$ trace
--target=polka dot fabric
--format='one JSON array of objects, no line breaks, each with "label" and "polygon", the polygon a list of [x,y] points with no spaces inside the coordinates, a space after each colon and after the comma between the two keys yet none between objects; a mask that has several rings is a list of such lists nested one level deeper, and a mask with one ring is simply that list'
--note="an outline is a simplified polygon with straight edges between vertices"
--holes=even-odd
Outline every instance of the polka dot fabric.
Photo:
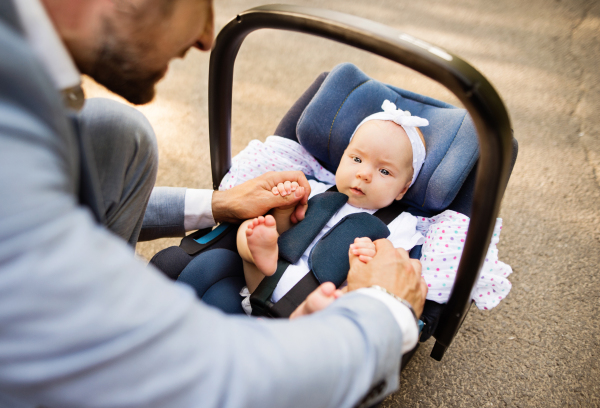
[{"label": "polka dot fabric", "polygon": [[226,190],[270,171],[287,171],[296,170],[303,171],[305,175],[314,177],[318,180],[330,184],[335,184],[335,176],[319,164],[316,159],[297,142],[277,136],[269,136],[264,143],[258,140],[251,141],[248,146],[232,159],[232,166],[221,182],[218,190]]},{"label": "polka dot fabric", "polygon": [[[430,218],[420,217],[417,229],[424,232],[425,240],[422,249],[421,263],[423,267],[422,274],[428,286],[428,292],[427,299],[446,304],[449,298],[464,245],[470,220],[466,215],[447,210],[437,216]],[[497,247],[502,226],[502,219],[497,219],[488,251],[480,272],[480,276],[472,293],[472,297],[479,309],[488,310],[498,305],[510,292],[511,284],[507,278],[513,272],[510,266],[498,260],[498,252]]]}]

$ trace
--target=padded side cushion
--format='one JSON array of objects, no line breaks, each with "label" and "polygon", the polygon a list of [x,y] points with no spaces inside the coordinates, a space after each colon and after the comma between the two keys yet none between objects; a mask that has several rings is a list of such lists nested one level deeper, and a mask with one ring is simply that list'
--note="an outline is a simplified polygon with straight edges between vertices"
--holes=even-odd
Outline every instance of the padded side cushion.
[{"label": "padded side cushion", "polygon": [[332,70],[304,111],[297,124],[297,136],[301,144],[329,170],[335,173],[351,135],[362,119],[373,113],[381,111],[381,105],[385,99],[392,101],[401,109],[410,111],[414,115],[429,119],[430,125],[420,129],[426,141],[427,158],[415,183],[401,201],[430,213],[440,212],[447,208],[455,197],[478,158],[479,153],[477,136],[474,125],[466,110],[371,79],[352,64],[344,63],[339,65]]}]

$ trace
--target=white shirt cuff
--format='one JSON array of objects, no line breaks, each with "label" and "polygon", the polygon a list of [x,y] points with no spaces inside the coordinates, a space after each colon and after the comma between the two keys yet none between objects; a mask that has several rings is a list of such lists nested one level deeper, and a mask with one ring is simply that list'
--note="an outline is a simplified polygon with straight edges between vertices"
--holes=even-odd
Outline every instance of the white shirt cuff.
[{"label": "white shirt cuff", "polygon": [[402,354],[407,353],[415,347],[418,341],[419,331],[413,315],[409,308],[381,290],[370,288],[362,288],[357,290],[358,293],[362,293],[382,301],[388,308],[394,317],[402,332],[403,336]]},{"label": "white shirt cuff", "polygon": [[184,230],[189,231],[211,227],[216,225],[212,212],[212,198],[213,190],[187,189],[185,194],[184,215]]}]

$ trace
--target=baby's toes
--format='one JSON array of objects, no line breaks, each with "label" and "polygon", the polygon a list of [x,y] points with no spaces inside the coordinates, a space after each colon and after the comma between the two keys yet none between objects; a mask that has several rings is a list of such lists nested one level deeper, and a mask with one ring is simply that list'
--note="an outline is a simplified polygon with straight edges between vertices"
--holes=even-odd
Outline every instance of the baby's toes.
[{"label": "baby's toes", "polygon": [[279,191],[277,187],[273,187],[272,189],[272,193],[275,195],[279,195]]},{"label": "baby's toes", "polygon": [[291,183],[291,191],[296,191],[296,190],[299,186],[299,184],[295,181]]},{"label": "baby's toes", "polygon": [[277,186],[279,193],[282,197],[287,195],[287,193],[285,187],[283,183],[279,183]]},{"label": "baby's toes", "polygon": [[275,218],[271,215],[267,215],[265,218],[265,223],[264,221],[265,226],[270,227],[275,226],[276,224]]}]

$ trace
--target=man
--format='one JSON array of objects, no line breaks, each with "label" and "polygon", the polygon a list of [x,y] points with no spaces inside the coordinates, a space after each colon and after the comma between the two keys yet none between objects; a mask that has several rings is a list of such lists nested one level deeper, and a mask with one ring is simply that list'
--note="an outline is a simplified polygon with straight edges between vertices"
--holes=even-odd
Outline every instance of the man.
[{"label": "man", "polygon": [[[0,294],[0,406],[99,407],[146,407],[253,406],[299,407],[371,405],[397,388],[401,354],[416,345],[417,329],[409,307],[395,297],[405,298],[419,316],[426,290],[420,276],[420,264],[395,251],[387,240],[377,241],[377,254],[367,266],[350,255],[349,292],[319,313],[289,321],[270,321],[226,316],[196,300],[191,290],[169,281],[134,258],[131,247],[141,238],[183,234],[185,230],[257,216],[276,206],[297,204],[293,222],[303,219],[309,186],[301,173],[269,174],[225,192],[177,189],[153,189],[156,171],[156,149],[151,128],[141,115],[129,107],[103,100],[89,100],[77,115],[63,107],[63,97],[70,107],[80,107],[79,72],[84,73],[136,104],[152,100],[155,83],[165,74],[170,59],[184,55],[191,46],[209,51],[213,36],[212,3],[206,0],[6,0],[0,3]],[[305,196],[273,197],[270,188],[286,178],[307,186]]]}]

